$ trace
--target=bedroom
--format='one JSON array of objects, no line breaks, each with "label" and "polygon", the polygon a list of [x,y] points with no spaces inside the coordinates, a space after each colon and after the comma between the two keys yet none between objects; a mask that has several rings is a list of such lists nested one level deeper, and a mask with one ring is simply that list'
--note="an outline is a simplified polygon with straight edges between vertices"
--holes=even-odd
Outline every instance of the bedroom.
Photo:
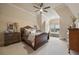
[{"label": "bedroom", "polygon": [[[0,4],[0,46],[3,46],[1,47],[0,48],[0,54],[44,54],[44,55],[46,54],[51,55],[49,54],[55,55],[55,54],[59,55],[68,54],[68,53],[67,49],[68,51],[67,44],[69,43],[64,41],[68,38],[67,30],[70,25],[72,25],[72,18],[70,17],[73,17],[73,13],[76,13],[78,17],[77,11],[75,12],[73,12],[73,10],[75,10],[77,9],[74,9],[74,7],[77,8],[75,5],[79,6],[79,4],[55,4],[51,3],[53,4],[49,3],[43,5],[46,6],[50,6],[50,8],[46,10],[48,11],[47,13],[43,13],[43,15],[39,14],[39,12],[35,12],[37,9],[32,6],[35,5],[39,6],[39,4],[28,3],[24,3],[20,4],[22,3],[16,4],[18,3],[13,4],[3,3],[4,4]],[[49,33],[49,32],[52,33],[50,30],[52,29],[48,28],[51,26],[49,25],[51,21],[51,18],[52,20],[53,18],[52,23],[55,22],[60,26],[59,32],[58,36],[59,34],[59,37],[54,37],[50,36],[49,41],[44,45],[39,48],[35,51],[33,51],[30,47],[26,45],[28,47],[24,47],[24,44],[20,43],[12,44],[8,46],[4,47],[3,44],[4,46],[4,34],[3,32],[7,30],[7,24],[10,23],[8,24],[16,23],[18,24],[18,28],[17,31],[20,32],[20,28],[24,27],[29,25],[29,26],[33,27],[35,26],[39,29],[41,29],[41,31]],[[42,22],[41,20],[43,20],[43,24]],[[70,10],[72,9],[72,11]],[[57,19],[57,23],[56,21]],[[52,48],[51,46],[52,44]],[[15,51],[17,52],[14,52]]]}]

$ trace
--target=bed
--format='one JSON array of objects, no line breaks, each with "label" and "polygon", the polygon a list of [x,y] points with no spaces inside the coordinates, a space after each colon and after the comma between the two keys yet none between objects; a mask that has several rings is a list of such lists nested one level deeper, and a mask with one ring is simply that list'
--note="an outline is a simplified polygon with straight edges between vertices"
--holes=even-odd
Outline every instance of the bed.
[{"label": "bed", "polygon": [[[39,47],[43,45],[47,42],[48,42],[49,36],[49,34],[44,32],[42,32],[39,30],[37,30],[30,26],[24,26],[26,27],[22,27],[21,30],[21,38],[22,42],[24,42],[29,45],[29,46],[35,50],[39,48]],[[28,30],[29,30],[29,31],[28,32]]]}]

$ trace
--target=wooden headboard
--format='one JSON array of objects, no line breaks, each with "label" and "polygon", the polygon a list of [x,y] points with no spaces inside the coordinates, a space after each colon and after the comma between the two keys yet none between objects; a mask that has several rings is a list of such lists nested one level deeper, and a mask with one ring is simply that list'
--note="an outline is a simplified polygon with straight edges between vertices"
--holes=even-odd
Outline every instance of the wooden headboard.
[{"label": "wooden headboard", "polygon": [[34,28],[30,26],[26,26],[22,28],[28,28],[26,29],[32,28],[30,29]]}]

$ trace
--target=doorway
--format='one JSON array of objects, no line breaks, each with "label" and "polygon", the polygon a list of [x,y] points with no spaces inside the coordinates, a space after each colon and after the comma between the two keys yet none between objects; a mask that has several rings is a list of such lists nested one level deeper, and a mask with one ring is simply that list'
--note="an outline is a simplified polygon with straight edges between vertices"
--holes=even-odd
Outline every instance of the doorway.
[{"label": "doorway", "polygon": [[50,20],[49,25],[50,32],[50,36],[55,37],[59,37],[59,33],[60,29],[59,19],[52,19],[54,20]]}]

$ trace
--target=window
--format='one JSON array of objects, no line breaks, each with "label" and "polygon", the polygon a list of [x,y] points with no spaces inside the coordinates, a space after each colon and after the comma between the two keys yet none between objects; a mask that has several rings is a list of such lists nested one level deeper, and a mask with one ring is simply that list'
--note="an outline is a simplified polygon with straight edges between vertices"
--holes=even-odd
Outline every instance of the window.
[{"label": "window", "polygon": [[60,27],[58,24],[51,24],[50,27],[51,32],[55,32],[59,31]]}]

